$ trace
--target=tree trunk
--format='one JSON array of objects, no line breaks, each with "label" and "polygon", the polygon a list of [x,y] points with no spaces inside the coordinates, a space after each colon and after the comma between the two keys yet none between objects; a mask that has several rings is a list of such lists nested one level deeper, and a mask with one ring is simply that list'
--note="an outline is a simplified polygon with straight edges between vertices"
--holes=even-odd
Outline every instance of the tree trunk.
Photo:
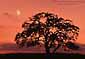
[{"label": "tree trunk", "polygon": [[45,42],[45,50],[48,55],[50,53],[50,49],[48,45],[48,42]]},{"label": "tree trunk", "polygon": [[59,45],[53,50],[53,53],[55,53],[57,49],[61,46],[61,44],[57,44]]}]

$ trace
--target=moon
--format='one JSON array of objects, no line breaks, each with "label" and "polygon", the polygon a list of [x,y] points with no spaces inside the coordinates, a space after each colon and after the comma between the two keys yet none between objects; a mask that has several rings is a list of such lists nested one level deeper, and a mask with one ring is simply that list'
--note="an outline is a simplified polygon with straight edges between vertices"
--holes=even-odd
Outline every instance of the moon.
[{"label": "moon", "polygon": [[19,16],[21,15],[21,11],[19,10],[16,11],[18,17]]}]

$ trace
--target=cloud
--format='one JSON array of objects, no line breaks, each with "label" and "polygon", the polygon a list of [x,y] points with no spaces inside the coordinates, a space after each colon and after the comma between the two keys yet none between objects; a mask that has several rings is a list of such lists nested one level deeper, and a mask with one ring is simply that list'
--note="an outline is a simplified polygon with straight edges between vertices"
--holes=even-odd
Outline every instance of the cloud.
[{"label": "cloud", "polygon": [[1,14],[5,15],[3,16],[8,16],[8,17],[12,16],[9,12],[5,12]]},{"label": "cloud", "polygon": [[54,0],[52,1],[56,2],[57,5],[78,5],[85,4],[85,1],[83,0]]},{"label": "cloud", "polygon": [[1,25],[0,24],[0,28],[5,28],[5,26]]}]

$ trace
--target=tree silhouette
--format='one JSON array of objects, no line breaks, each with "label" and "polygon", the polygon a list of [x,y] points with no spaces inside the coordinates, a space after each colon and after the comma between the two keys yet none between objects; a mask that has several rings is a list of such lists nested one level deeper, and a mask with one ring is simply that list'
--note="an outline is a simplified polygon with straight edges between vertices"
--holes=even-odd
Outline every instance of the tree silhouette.
[{"label": "tree silhouette", "polygon": [[21,33],[17,33],[15,39],[16,43],[20,48],[25,46],[27,47],[39,45],[44,45],[45,47],[46,53],[55,53],[57,49],[61,46],[65,49],[63,50],[67,50],[67,47],[69,51],[69,49],[76,50],[80,47],[76,45],[75,42],[79,34],[79,27],[75,26],[72,22],[71,20],[67,19],[65,20],[64,18],[60,17],[60,18],[56,15],[52,13],[41,12],[41,13],[36,14],[28,19],[31,21],[27,21],[22,24],[22,28],[24,28],[24,29]]}]

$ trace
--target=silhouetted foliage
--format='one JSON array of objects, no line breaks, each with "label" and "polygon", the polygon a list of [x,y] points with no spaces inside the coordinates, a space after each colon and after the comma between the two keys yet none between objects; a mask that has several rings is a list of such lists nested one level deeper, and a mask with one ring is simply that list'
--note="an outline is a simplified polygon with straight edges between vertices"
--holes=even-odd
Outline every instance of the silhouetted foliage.
[{"label": "silhouetted foliage", "polygon": [[[27,21],[22,24],[22,28],[24,28],[24,30],[20,33],[16,34],[15,40],[18,46],[21,47],[28,46],[26,47],[40,45],[44,45],[47,53],[55,53],[57,49],[61,46],[66,50],[66,48],[74,50],[78,49],[79,47],[74,43],[77,38],[79,34],[79,27],[75,26],[72,22],[72,21],[67,19],[65,20],[64,18],[60,17],[60,18],[56,15],[52,14],[54,13],[47,13],[43,12],[36,14],[30,18],[29,17],[30,21]],[[52,47],[53,51],[51,52],[50,52]]]}]

